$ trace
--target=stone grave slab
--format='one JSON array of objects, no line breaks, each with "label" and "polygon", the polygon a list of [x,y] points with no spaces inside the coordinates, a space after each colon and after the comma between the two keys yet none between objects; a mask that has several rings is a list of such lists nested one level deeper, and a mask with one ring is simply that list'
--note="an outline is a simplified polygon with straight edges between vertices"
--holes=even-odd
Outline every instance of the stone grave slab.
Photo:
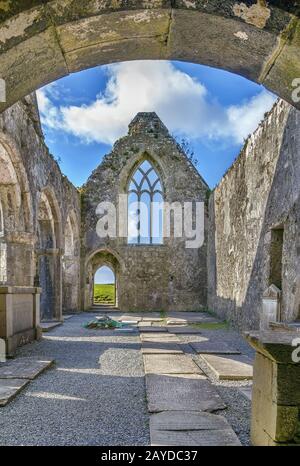
[{"label": "stone grave slab", "polygon": [[49,332],[55,328],[63,324],[59,321],[53,321],[51,322],[41,322],[40,325],[41,328],[43,333]]},{"label": "stone grave slab", "polygon": [[201,331],[195,327],[193,327],[185,325],[178,325],[174,326],[170,326],[166,327],[167,331],[174,334],[191,335],[200,335],[201,333]]},{"label": "stone grave slab", "polygon": [[142,321],[146,322],[150,322],[152,321],[157,322],[163,320],[163,319],[160,313],[158,312],[146,312],[142,314]]},{"label": "stone grave slab", "polygon": [[201,357],[215,374],[219,380],[251,380],[253,377],[253,370],[252,363],[251,359],[246,356],[242,355],[227,355],[201,354]]},{"label": "stone grave slab", "polygon": [[120,321],[124,323],[134,323],[138,324],[142,319],[142,317],[138,315],[133,315],[123,314],[117,319]]},{"label": "stone grave slab", "polygon": [[148,326],[142,326],[138,325],[140,333],[166,333],[167,331],[166,327],[160,326],[152,326],[146,325]]},{"label": "stone grave slab", "polygon": [[144,333],[140,334],[141,341],[152,341],[171,342],[180,342],[180,340],[176,335],[166,332],[167,333],[159,332],[148,332]]},{"label": "stone grave slab", "polygon": [[184,323],[186,324],[191,323],[189,324],[196,323],[220,323],[220,320],[206,313],[202,312],[170,312],[172,313],[168,313],[167,320],[167,324],[171,326],[173,322],[175,325]]},{"label": "stone grave slab", "polygon": [[171,342],[170,342],[149,341],[151,342],[142,342],[142,347],[141,349],[143,354],[182,354],[183,352],[179,344]]},{"label": "stone grave slab", "polygon": [[29,357],[21,357],[14,360],[9,361],[0,366],[0,379],[29,379],[31,380],[35,378],[41,373],[52,365],[53,360],[44,360],[36,359]]},{"label": "stone grave slab", "polygon": [[189,343],[194,350],[198,353],[209,354],[241,354],[241,352],[231,347],[225,343],[221,341],[216,340],[208,340],[207,338],[203,338],[203,341],[191,342]]},{"label": "stone grave slab", "polygon": [[27,379],[1,379],[0,382],[0,406],[4,406],[10,402],[29,382],[29,380]]},{"label": "stone grave slab", "polygon": [[174,412],[166,412],[150,415],[150,432],[151,446],[240,446],[241,444],[238,438],[224,417],[218,415],[206,413],[184,412],[172,411]]},{"label": "stone grave slab", "polygon": [[227,407],[216,390],[209,380],[204,375],[198,374],[146,374],[146,389],[149,412],[174,411],[212,411],[224,409]]},{"label": "stone grave slab", "polygon": [[144,357],[145,374],[170,374],[174,373],[181,374],[187,373],[185,374],[201,374],[202,372],[199,367],[195,364],[191,358],[185,355],[177,354],[146,354],[142,356]]},{"label": "stone grave slab", "polygon": [[252,386],[248,386],[246,387],[241,387],[239,390],[244,397],[250,401],[252,401]]}]

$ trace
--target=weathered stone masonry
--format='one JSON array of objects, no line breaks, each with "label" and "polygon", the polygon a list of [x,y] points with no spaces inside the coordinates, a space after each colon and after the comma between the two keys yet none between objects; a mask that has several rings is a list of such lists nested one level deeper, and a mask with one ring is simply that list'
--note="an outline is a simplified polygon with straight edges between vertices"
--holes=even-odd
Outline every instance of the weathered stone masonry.
[{"label": "weathered stone masonry", "polygon": [[[79,280],[79,239],[80,205],[78,192],[68,180],[61,173],[57,163],[50,155],[43,139],[34,95],[30,95],[0,115],[0,243],[1,327],[0,337],[9,333],[13,336],[12,349],[20,342],[25,342],[35,337],[33,328],[39,327],[35,317],[40,309],[35,309],[40,300],[29,297],[40,293],[42,286],[41,303],[41,318],[46,319],[62,319],[62,310],[79,310],[79,287],[75,287]],[[64,298],[62,303],[62,286],[64,290]],[[72,290],[67,286],[72,282]]]},{"label": "weathered stone masonry", "polygon": [[[292,321],[300,317],[300,271],[299,267],[300,241],[300,120],[299,112],[280,100],[253,134],[248,139],[240,155],[216,188],[210,199],[210,225],[208,255],[208,306],[243,329],[258,328],[262,306],[262,296],[265,289],[281,275],[282,300],[281,313],[281,320]],[[272,270],[272,260],[281,267],[281,271]],[[281,235],[283,239],[282,254],[278,242]]]},{"label": "weathered stone masonry", "polygon": [[63,310],[67,312],[90,308],[93,298],[93,281],[96,270],[103,265],[109,265],[116,273],[118,306],[124,310],[197,310],[208,307],[241,328],[258,328],[261,317],[263,292],[272,282],[282,290],[281,320],[292,321],[299,318],[300,296],[299,244],[300,136],[300,112],[280,100],[249,139],[238,158],[209,198],[209,210],[205,214],[205,244],[198,249],[186,249],[185,238],[165,238],[162,245],[129,245],[125,237],[100,239],[96,233],[96,208],[100,201],[110,201],[118,205],[118,194],[126,193],[129,178],[141,160],[150,160],[162,180],[165,202],[207,201],[209,192],[206,184],[155,114],[139,114],[130,125],[128,135],[120,139],[79,192],[61,173],[57,163],[50,155],[43,139],[34,95],[29,96],[0,115],[0,241],[1,329],[2,335],[11,335],[11,347],[34,338],[38,320],[40,302],[42,319],[61,319]]},{"label": "weathered stone masonry", "polygon": [[163,245],[133,245],[127,243],[127,238],[99,238],[96,233],[97,216],[96,209],[100,201],[109,201],[118,206],[119,193],[126,193],[129,177],[139,162],[145,159],[150,161],[155,166],[164,186],[164,200],[169,203],[194,201],[207,202],[208,187],[192,165],[156,114],[148,113],[141,113],[130,123],[128,135],[116,142],[111,154],[107,155],[101,164],[93,173],[82,189],[82,257],[87,271],[82,284],[85,297],[85,308],[89,308],[92,300],[93,276],[97,268],[104,263],[110,265],[116,270],[118,307],[125,310],[197,310],[206,307],[207,280],[206,263],[206,238],[204,245],[198,249],[186,249],[185,238],[165,238]]}]

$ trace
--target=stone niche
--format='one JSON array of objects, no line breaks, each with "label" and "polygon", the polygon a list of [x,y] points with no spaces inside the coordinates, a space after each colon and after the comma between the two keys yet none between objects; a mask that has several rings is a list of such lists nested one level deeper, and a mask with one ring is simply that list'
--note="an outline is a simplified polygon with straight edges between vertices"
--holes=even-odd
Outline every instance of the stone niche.
[{"label": "stone niche", "polygon": [[0,337],[5,343],[7,356],[13,356],[18,347],[35,340],[41,338],[40,317],[40,297],[41,289],[36,287],[0,286]]}]

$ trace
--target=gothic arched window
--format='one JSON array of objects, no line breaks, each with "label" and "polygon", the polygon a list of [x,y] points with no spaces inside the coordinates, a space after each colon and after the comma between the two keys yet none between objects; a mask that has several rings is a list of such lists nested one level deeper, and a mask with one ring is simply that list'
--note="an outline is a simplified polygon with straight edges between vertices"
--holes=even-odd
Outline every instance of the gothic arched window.
[{"label": "gothic arched window", "polygon": [[152,164],[148,160],[144,160],[137,168],[130,179],[128,187],[128,242],[131,244],[162,244],[163,240],[163,191],[160,178]]}]

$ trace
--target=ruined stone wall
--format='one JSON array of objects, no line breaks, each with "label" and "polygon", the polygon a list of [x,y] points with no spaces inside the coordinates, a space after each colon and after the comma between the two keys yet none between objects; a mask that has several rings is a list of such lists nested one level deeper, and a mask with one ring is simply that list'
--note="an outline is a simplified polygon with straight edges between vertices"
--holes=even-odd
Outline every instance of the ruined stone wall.
[{"label": "ruined stone wall", "polygon": [[[13,218],[24,217],[23,226],[18,221],[17,228],[7,227],[0,241],[6,247],[6,258],[2,255],[2,262],[5,261],[7,274],[2,284],[23,285],[32,286],[37,279],[44,290],[50,287],[53,291],[52,296],[41,295],[50,310],[55,295],[55,310],[50,317],[60,318],[62,301],[61,293],[62,287],[65,242],[65,231],[68,218],[72,215],[73,223],[77,223],[77,237],[73,242],[78,244],[74,247],[73,262],[77,264],[74,279],[79,281],[79,259],[80,255],[79,246],[80,202],[78,191],[62,174],[57,163],[51,155],[44,142],[40,124],[35,95],[30,95],[7,110],[0,115],[0,142],[14,162],[14,169],[16,173],[16,185],[20,193],[20,200],[17,210],[11,209],[7,201],[6,217],[9,211]],[[73,291],[69,290],[64,296],[64,304],[65,310],[72,308],[79,309],[79,289],[75,301]],[[41,228],[48,223],[50,233],[53,237],[48,245],[41,238]],[[39,273],[39,265],[41,261],[45,261],[44,273]],[[0,179],[0,191],[5,188],[5,180]],[[43,202],[48,216],[40,209]],[[22,179],[22,187],[19,187]]]},{"label": "ruined stone wall", "polygon": [[92,293],[87,289],[89,259],[98,254],[109,252],[113,258],[117,258],[119,265],[117,276],[118,306],[124,310],[198,310],[206,306],[207,284],[206,257],[206,241],[200,249],[186,249],[185,238],[165,238],[162,245],[140,245],[128,244],[127,238],[98,238],[96,231],[96,225],[99,217],[95,214],[98,204],[103,201],[109,201],[118,207],[118,193],[126,193],[129,176],[143,158],[149,159],[160,175],[164,189],[164,201],[169,202],[207,201],[208,187],[155,114],[139,114],[130,126],[129,134],[115,143],[112,151],[92,174],[82,189],[82,254],[86,271],[82,286],[88,296]]},{"label": "ruined stone wall", "polygon": [[211,195],[209,204],[210,218],[208,249],[208,306],[241,328],[257,328],[262,310],[262,294],[271,281],[272,232],[273,228],[283,228],[282,271],[282,320],[290,321],[299,318],[300,292],[300,268],[299,264],[300,244],[300,112],[280,100],[266,117],[264,121],[247,141],[240,155]]}]

